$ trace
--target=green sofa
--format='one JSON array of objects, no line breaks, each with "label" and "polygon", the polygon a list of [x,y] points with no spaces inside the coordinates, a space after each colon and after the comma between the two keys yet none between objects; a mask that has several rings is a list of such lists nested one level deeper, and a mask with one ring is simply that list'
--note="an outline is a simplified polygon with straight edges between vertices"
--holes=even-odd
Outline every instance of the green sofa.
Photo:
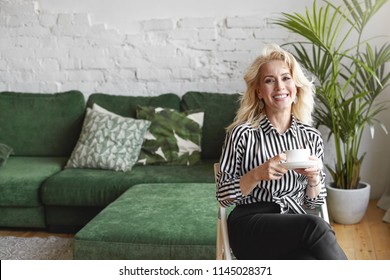
[{"label": "green sofa", "polygon": [[[210,93],[202,92],[188,92],[181,96],[170,93],[147,97],[132,95],[120,96],[101,93],[93,93],[86,100],[80,91],[71,91],[53,94],[0,92],[0,142],[13,148],[13,153],[0,168],[0,227],[44,228],[50,231],[63,232],[77,232],[91,221],[95,216],[129,189],[134,186],[142,184],[161,184],[214,183],[213,163],[218,161],[225,135],[225,128],[233,119],[239,104],[239,94]],[[91,108],[94,103],[118,115],[135,118],[137,106],[147,106],[171,108],[178,111],[199,110],[204,111],[204,120],[202,130],[201,161],[192,165],[168,165],[156,164],[146,165],[136,164],[129,173],[109,170],[81,168],[64,168],[79,138],[87,108]]]},{"label": "green sofa", "polygon": [[44,183],[47,179],[61,171],[78,139],[82,125],[85,108],[85,101],[82,93],[75,91],[56,94],[30,94],[7,92],[0,92],[0,142],[9,146],[13,149],[13,154],[0,169],[0,227],[20,227],[43,228],[49,226],[46,220],[46,209],[42,200],[41,191]]}]

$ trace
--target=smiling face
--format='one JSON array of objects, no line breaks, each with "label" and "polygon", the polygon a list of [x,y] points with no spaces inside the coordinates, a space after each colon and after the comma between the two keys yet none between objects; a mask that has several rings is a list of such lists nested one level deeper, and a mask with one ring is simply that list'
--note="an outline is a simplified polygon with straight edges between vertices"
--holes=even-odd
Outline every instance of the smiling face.
[{"label": "smiling face", "polygon": [[284,113],[291,114],[292,104],[297,94],[297,89],[294,81],[291,75],[290,70],[284,61],[278,60],[273,60],[262,65],[259,72],[259,79],[258,97],[264,100],[265,106],[265,111],[268,115]]}]

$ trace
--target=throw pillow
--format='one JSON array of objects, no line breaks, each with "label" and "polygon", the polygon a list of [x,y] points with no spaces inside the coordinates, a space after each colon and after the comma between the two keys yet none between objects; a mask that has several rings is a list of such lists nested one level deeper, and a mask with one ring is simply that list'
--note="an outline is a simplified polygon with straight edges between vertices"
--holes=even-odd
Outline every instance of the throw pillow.
[{"label": "throw pillow", "polygon": [[106,169],[118,171],[130,171],[137,161],[143,141],[145,133],[150,125],[150,121],[144,120],[138,120],[99,112],[88,107],[79,139],[66,165],[67,168],[89,168]]},{"label": "throw pillow", "polygon": [[122,116],[121,116],[110,111],[109,111],[106,109],[102,107],[95,103],[92,105],[92,109],[95,111],[102,113],[108,114],[113,116],[124,117]]},{"label": "throw pillow", "polygon": [[6,144],[0,143],[0,167],[4,166],[6,163],[10,155],[13,154],[13,149],[7,145]]},{"label": "throw pillow", "polygon": [[137,118],[152,121],[148,131],[145,136],[138,162],[140,164],[158,164],[181,165],[192,165],[198,162],[201,157],[201,139],[204,113],[199,111],[180,112],[173,109],[157,107],[144,107],[140,106],[137,110]]}]

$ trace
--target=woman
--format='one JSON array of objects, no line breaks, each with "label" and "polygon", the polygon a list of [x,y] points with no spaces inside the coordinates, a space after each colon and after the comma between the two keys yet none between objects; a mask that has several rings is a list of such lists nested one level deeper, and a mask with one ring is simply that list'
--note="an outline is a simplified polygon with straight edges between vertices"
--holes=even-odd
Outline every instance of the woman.
[{"label": "woman", "polygon": [[[239,259],[346,259],[346,256],[338,244],[331,228],[323,219],[314,215],[305,214],[305,207],[313,208],[321,205],[326,197],[325,176],[322,167],[324,145],[320,133],[310,125],[312,120],[311,115],[314,103],[314,86],[305,76],[299,65],[293,56],[278,46],[270,45],[250,66],[244,78],[247,85],[247,89],[241,100],[241,104],[234,121],[227,129],[227,134],[220,161],[220,171],[217,176],[218,184],[217,199],[224,206],[236,205],[228,218],[229,239],[234,255]],[[281,164],[286,158],[284,151],[299,148],[309,148],[311,153],[310,159],[315,163],[313,167],[291,170],[286,169]]]}]

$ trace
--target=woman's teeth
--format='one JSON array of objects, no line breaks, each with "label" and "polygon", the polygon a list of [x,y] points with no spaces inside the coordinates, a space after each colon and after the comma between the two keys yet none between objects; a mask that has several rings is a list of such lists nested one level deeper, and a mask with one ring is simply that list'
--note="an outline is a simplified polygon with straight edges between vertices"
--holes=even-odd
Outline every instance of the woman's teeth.
[{"label": "woman's teeth", "polygon": [[289,95],[285,94],[281,94],[283,95],[275,95],[274,98],[277,99],[282,99],[287,97]]}]

